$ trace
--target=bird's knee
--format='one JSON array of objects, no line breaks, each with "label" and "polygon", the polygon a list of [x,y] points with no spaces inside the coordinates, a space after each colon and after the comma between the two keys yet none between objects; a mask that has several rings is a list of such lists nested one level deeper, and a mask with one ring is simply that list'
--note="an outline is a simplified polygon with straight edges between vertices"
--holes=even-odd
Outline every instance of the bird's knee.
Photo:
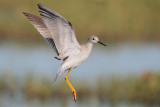
[{"label": "bird's knee", "polygon": [[76,91],[74,90],[71,91],[73,92],[71,93],[76,94]]}]

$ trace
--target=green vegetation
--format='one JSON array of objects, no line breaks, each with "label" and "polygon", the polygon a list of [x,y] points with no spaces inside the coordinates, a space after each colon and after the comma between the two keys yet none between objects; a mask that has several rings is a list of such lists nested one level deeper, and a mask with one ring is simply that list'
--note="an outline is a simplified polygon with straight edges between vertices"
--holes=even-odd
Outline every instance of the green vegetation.
[{"label": "green vegetation", "polygon": [[75,28],[76,33],[79,40],[85,40],[89,35],[94,34],[100,36],[106,40],[119,42],[128,40],[131,41],[150,41],[154,40],[159,41],[160,39],[160,0],[66,0],[68,1],[60,0],[37,1],[33,0],[0,0],[0,40],[9,40],[7,39],[22,41],[38,41],[42,40],[42,39],[37,32],[21,13],[23,11],[31,13],[38,15],[37,8],[36,4],[39,2],[53,9],[64,16],[67,19],[72,22],[72,23]]},{"label": "green vegetation", "polygon": [[[97,81],[95,86],[92,86],[82,81],[78,82],[78,86],[76,86],[77,93],[79,98],[77,99],[82,100],[87,98],[96,97],[100,100],[98,101],[104,102],[108,101],[111,103],[121,102],[124,101],[134,103],[136,102],[153,104],[154,103],[159,103],[160,99],[160,87],[159,83],[160,79],[160,74],[145,73],[139,76],[130,76],[126,78],[121,79],[121,78],[114,77],[106,79],[102,78],[98,80]],[[25,98],[29,100],[36,99],[43,102],[48,100],[49,99],[64,99],[70,97],[72,97],[69,87],[67,85],[64,80],[63,80],[57,84],[53,84],[46,78],[48,77],[43,77],[40,79],[38,79],[31,74],[26,77],[22,80],[18,82],[15,76],[13,76],[6,74],[2,74],[0,80],[0,95],[4,93],[10,93],[6,95],[15,96],[17,92],[17,89]]]}]

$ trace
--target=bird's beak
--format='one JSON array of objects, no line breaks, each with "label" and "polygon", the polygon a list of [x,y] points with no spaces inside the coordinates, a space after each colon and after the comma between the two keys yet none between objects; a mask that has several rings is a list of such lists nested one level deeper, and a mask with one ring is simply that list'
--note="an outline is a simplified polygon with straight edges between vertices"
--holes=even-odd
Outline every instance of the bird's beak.
[{"label": "bird's beak", "polygon": [[105,44],[99,41],[97,42],[100,44],[106,46]]}]

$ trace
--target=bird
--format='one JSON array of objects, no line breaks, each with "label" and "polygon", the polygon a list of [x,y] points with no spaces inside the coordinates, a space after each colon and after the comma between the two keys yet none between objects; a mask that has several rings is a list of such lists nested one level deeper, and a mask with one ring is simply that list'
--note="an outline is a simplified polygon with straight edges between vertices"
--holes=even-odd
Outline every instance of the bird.
[{"label": "bird", "polygon": [[94,35],[92,35],[90,36],[85,44],[81,45],[79,43],[77,40],[74,29],[71,23],[68,21],[62,16],[53,10],[42,4],[38,3],[37,5],[38,7],[40,16],[37,16],[26,12],[22,12],[24,15],[38,31],[43,37],[48,44],[49,45],[51,46],[56,53],[57,56],[55,57],[57,60],[61,60],[63,61],[59,68],[55,78],[55,82],[59,76],[67,71],[69,71],[68,72],[65,77],[65,80],[69,86],[72,91],[73,97],[73,99],[76,103],[77,99],[76,92],[74,88],[69,81],[67,77],[71,71],[71,69],[73,69],[77,67],[83,62],[85,61],[90,54],[92,49],[93,44],[98,43],[102,45],[106,46],[104,43],[100,42],[98,37]]}]

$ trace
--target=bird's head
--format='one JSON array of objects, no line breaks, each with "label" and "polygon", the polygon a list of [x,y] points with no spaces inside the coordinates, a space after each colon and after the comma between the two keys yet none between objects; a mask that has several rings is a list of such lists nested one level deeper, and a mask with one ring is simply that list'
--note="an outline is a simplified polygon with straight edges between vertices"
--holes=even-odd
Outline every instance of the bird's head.
[{"label": "bird's head", "polygon": [[92,37],[91,35],[88,39],[88,43],[89,42],[93,44],[98,43],[103,45],[106,46],[104,43],[100,42],[97,36],[92,35]]}]

